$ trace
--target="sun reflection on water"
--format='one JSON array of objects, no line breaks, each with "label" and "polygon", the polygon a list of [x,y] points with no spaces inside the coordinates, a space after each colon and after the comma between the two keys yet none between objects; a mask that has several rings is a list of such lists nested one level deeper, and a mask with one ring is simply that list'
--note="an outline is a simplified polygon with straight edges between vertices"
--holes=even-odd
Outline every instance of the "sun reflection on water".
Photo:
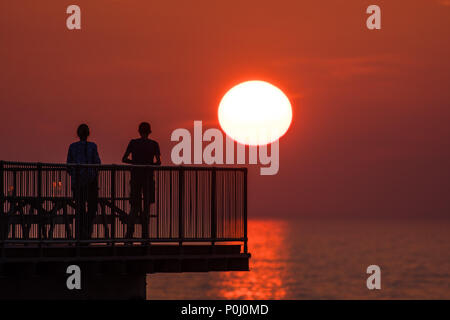
[{"label": "sun reflection on water", "polygon": [[248,224],[249,244],[249,252],[254,252],[250,261],[250,272],[228,272],[218,273],[219,282],[217,286],[220,290],[214,294],[225,299],[283,299],[286,295],[286,291],[283,285],[281,271],[285,269],[282,255],[283,249],[284,238],[286,227],[286,222],[274,220],[258,220]]},{"label": "sun reflection on water", "polygon": [[[252,255],[249,272],[221,272],[166,274],[151,274],[147,279],[147,299],[154,299],[406,299],[449,299],[450,293],[448,282],[450,266],[448,255],[450,251],[450,221],[438,221],[426,220],[422,221],[372,220],[368,221],[352,220],[252,220],[248,220],[249,251]],[[375,262],[383,268],[383,289],[376,292],[366,289],[366,267]]]}]

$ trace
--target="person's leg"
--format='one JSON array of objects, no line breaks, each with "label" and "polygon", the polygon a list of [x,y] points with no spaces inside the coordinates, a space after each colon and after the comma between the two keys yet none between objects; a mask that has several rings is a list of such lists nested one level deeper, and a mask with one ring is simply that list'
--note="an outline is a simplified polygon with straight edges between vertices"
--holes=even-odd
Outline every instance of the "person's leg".
[{"label": "person's leg", "polygon": [[94,226],[94,221],[97,213],[98,207],[98,185],[97,181],[93,181],[95,182],[90,183],[88,187],[88,209],[86,227],[86,238],[89,239],[92,237],[93,228]]},{"label": "person's leg", "polygon": [[79,206],[80,210],[79,215],[80,228],[79,232],[81,241],[82,240],[86,240],[88,237],[87,233],[88,231],[88,221],[87,216],[88,214],[86,210],[86,206],[88,195],[88,191],[86,186],[85,186],[80,189],[79,198],[80,203]]},{"label": "person's leg", "polygon": [[75,239],[81,238],[82,234],[81,229],[82,231],[82,219],[81,221],[82,215],[82,205],[81,190],[75,185],[72,189],[73,198],[75,205],[75,219],[73,223],[73,227]]},{"label": "person's leg", "polygon": [[128,239],[133,237],[135,226],[135,222],[138,215],[141,210],[141,190],[139,182],[139,178],[138,178],[132,174],[130,182],[130,202],[131,208],[128,219],[127,224],[127,229],[126,238]]},{"label": "person's leg", "polygon": [[140,220],[142,227],[142,238],[146,240],[149,236],[149,225],[150,205],[150,190],[148,180],[146,179],[143,185],[143,197],[144,203],[143,210],[141,214]]},{"label": "person's leg", "polygon": [[155,202],[155,187],[154,182],[153,171],[149,171],[146,175],[143,192],[144,196],[144,208],[143,212],[141,216],[141,221],[143,233],[142,238],[149,238],[150,208],[151,204]]}]

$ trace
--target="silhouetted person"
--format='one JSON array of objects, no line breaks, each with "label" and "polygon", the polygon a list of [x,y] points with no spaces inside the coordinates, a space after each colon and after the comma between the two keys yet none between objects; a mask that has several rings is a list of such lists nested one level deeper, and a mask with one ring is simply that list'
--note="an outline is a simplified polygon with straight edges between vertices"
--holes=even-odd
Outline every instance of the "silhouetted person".
[{"label": "silhouetted person", "polygon": [[[126,238],[132,238],[134,231],[134,226],[136,218],[140,212],[140,221],[142,225],[142,238],[148,238],[148,233],[150,209],[150,204],[155,202],[155,187],[153,170],[146,168],[132,168],[131,173],[130,185],[131,189],[130,198],[131,206],[130,219],[128,226]],[[138,130],[141,137],[137,139],[132,139],[129,143],[122,160],[125,163],[137,165],[161,165],[159,144],[155,141],[148,138],[151,132],[151,128],[150,124],[146,122],[142,122],[139,126]],[[142,197],[143,199],[143,209],[142,206]],[[131,159],[128,158],[131,154]]]},{"label": "silhouetted person", "polygon": [[[98,170],[94,168],[79,168],[78,172],[74,167],[69,170],[71,177],[71,186],[75,201],[78,206],[77,208],[81,208],[81,212],[77,212],[80,218],[80,223],[77,227],[80,231],[80,238],[86,240],[90,238],[93,230],[93,221],[97,212],[98,200]],[[71,144],[68,151],[67,160],[67,164],[101,164],[96,144],[92,142],[88,142],[87,139],[90,133],[89,128],[86,124],[81,124],[76,131],[80,141]],[[88,208],[86,212],[86,202]]]}]

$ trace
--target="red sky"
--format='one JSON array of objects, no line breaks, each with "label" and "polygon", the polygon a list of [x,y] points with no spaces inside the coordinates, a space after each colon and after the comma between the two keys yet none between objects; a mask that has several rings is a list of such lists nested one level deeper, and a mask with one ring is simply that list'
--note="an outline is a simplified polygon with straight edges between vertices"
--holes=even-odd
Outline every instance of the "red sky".
[{"label": "red sky", "polygon": [[[0,0],[0,159],[51,162],[64,162],[68,144],[75,140],[76,125],[85,121],[91,126],[92,140],[98,144],[103,163],[118,163],[129,139],[136,136],[136,126],[144,119],[152,123],[155,138],[160,142],[164,164],[170,164],[170,132],[181,127],[191,129],[194,120],[200,120],[212,127],[218,127],[217,108],[221,97],[231,86],[245,80],[257,79],[269,81],[282,89],[292,101],[294,114],[291,128],[280,142],[280,170],[277,176],[258,176],[259,169],[251,168],[249,187],[250,215],[255,216],[343,217],[450,217],[450,163],[450,2],[435,0],[362,1],[234,0],[153,1],[135,0],[56,0]],[[380,5],[382,12],[382,31],[369,31],[365,26],[365,10],[370,3]],[[77,3],[82,9],[82,31],[68,31],[65,25],[66,7]]]}]

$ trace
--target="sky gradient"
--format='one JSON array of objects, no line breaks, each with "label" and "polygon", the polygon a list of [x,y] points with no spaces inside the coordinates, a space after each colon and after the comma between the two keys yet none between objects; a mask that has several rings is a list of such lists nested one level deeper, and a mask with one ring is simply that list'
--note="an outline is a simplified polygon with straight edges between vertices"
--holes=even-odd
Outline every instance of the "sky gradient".
[{"label": "sky gradient", "polygon": [[[179,127],[192,130],[193,120],[202,120],[205,126],[219,128],[217,109],[221,98],[230,87],[243,81],[258,79],[273,83],[285,92],[293,105],[293,123],[280,142],[280,170],[277,176],[259,176],[259,167],[251,167],[249,178],[249,216],[331,217],[449,217],[450,163],[450,2],[446,0],[348,1],[196,0],[192,1],[82,0],[69,1],[1,0],[0,9],[0,160],[65,162],[68,144],[75,141],[75,128],[82,122],[88,123],[104,163],[119,163],[129,140],[137,136],[137,126],[142,120],[151,122],[154,132],[152,137],[160,142],[163,164],[170,165],[171,132]],[[365,27],[366,9],[370,4],[380,5],[382,12],[382,30],[370,31]],[[82,31],[66,30],[66,7],[77,3],[82,9]]]}]

